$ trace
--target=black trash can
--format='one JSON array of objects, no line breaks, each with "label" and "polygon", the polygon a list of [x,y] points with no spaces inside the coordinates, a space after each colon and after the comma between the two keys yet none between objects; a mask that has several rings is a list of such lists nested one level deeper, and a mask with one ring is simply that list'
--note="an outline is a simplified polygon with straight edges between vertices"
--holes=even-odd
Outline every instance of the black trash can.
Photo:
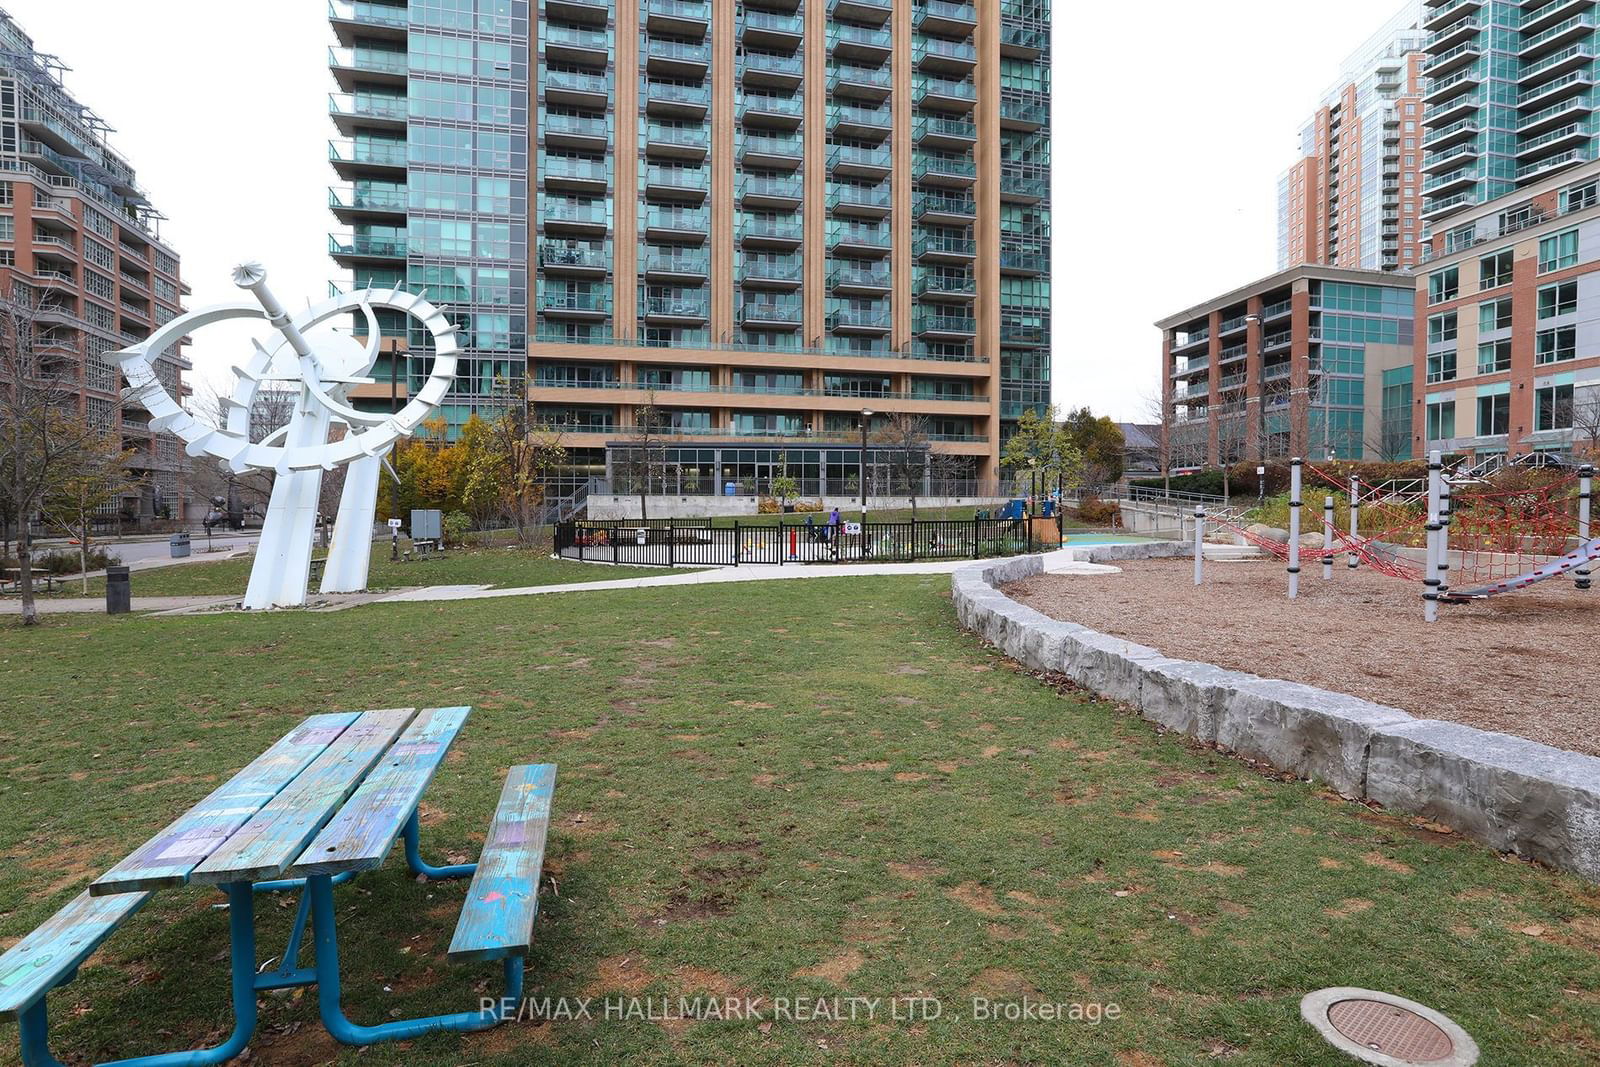
[{"label": "black trash can", "polygon": [[131,589],[129,568],[125,566],[113,566],[107,568],[106,598],[108,615],[124,614],[131,612]]}]

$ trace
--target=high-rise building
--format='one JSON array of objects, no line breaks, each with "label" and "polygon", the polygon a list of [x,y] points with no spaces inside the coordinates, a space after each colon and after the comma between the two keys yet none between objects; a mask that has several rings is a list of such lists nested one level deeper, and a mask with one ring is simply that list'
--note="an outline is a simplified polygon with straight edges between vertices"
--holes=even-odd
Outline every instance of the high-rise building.
[{"label": "high-rise building", "polygon": [[[117,435],[130,454],[128,489],[102,509],[105,522],[184,518],[186,459],[175,437],[151,432],[148,413],[134,399],[122,397],[123,380],[109,354],[143,338],[179,314],[184,287],[177,253],[160,239],[160,216],[139,188],[133,167],[108,145],[109,126],[67,91],[61,79],[66,68],[56,57],[43,53],[8,14],[0,9],[0,283],[33,314],[39,351],[46,357],[50,381],[75,383],[79,415],[108,434]],[[176,347],[159,355],[155,368],[170,396],[184,396],[187,360]]]},{"label": "high-rise building", "polygon": [[1411,268],[1419,261],[1421,244],[1422,82],[1422,0],[1408,0],[1405,7],[1344,62],[1338,80],[1324,95],[1318,109],[1301,131],[1300,158],[1279,180],[1278,262],[1280,271],[1303,262],[1377,271]]},{"label": "high-rise building", "polygon": [[[840,490],[858,473],[858,433],[900,413],[917,417],[948,474],[993,478],[1004,434],[1025,409],[1049,405],[1050,0],[459,0],[405,4],[333,0],[336,143],[333,212],[350,228],[331,242],[349,283],[425,287],[461,324],[467,359],[444,413],[453,424],[526,396],[533,420],[562,426],[578,469],[600,475],[637,434],[642,408],[654,412],[652,435],[665,443],[676,486],[760,481],[787,467],[809,492]],[[403,398],[427,354],[415,349],[396,361],[402,379],[369,388],[363,402],[381,407]]]},{"label": "high-rise building", "polygon": [[1432,230],[1442,232],[1455,224],[1452,216],[1538,182],[1563,169],[1596,159],[1598,132],[1594,121],[1597,26],[1593,0],[1430,0],[1423,19],[1428,56],[1425,122],[1427,126],[1423,215]]}]

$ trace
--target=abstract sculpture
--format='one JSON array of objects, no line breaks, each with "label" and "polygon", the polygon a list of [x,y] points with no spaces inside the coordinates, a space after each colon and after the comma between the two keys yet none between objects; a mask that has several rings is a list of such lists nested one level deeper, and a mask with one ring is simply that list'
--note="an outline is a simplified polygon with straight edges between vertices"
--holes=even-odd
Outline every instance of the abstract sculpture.
[{"label": "abstract sculpture", "polygon": [[[225,304],[193,311],[171,320],[142,342],[115,354],[134,397],[153,415],[151,426],[182,438],[190,455],[213,455],[235,471],[270,470],[276,475],[243,606],[252,609],[304,605],[323,473],[348,464],[331,547],[320,586],[322,593],[358,591],[366,587],[381,463],[398,439],[411,435],[440,404],[456,373],[457,333],[439,308],[399,288],[342,294],[291,317],[266,286],[264,268],[250,262],[234,270],[234,283],[254,295],[256,303]],[[226,424],[214,427],[186,412],[157,379],[151,358],[207,325],[239,319],[265,319],[282,338],[269,349],[256,340],[253,355],[244,365],[231,367],[237,383],[225,400]],[[382,340],[375,309],[392,309],[417,320],[433,339],[429,379],[399,412],[365,413],[348,405],[349,387],[367,382]],[[250,439],[251,410],[262,382],[298,382],[298,393],[289,422],[254,444]],[[307,337],[312,329],[356,312],[365,317],[367,342],[329,328]],[[345,428],[344,436],[331,440],[329,431],[337,423]]]}]

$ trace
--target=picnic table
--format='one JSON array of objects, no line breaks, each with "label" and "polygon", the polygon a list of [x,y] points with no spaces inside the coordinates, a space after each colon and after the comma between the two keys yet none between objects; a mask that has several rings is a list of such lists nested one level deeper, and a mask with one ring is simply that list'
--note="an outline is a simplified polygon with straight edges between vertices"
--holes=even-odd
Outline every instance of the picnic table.
[{"label": "picnic table", "polygon": [[[21,592],[21,573],[19,568],[10,568],[4,571],[0,571],[0,592]],[[64,580],[57,576],[35,570],[32,575],[32,579],[35,584],[35,588],[43,587],[46,592],[54,592],[58,586],[64,585]]]},{"label": "picnic table", "polygon": [[[418,805],[470,711],[468,707],[313,714],[257,759],[91,884],[52,918],[0,957],[0,1018],[17,1018],[24,1065],[57,1065],[47,1048],[46,994],[74,979],[80,965],[157,892],[193,883],[215,886],[228,896],[234,1033],[218,1047],[118,1062],[143,1067],[219,1064],[239,1054],[255,1031],[259,991],[316,985],[322,1022],[335,1039],[353,1045],[408,1039],[434,1031],[473,1031],[495,1026],[522,996],[523,956],[531,943],[556,766],[551,763],[510,767],[478,863],[434,867],[420,856]],[[382,865],[398,839],[402,840],[409,869],[428,878],[472,878],[447,956],[454,962],[503,961],[506,995],[494,1008],[369,1025],[349,1021],[341,1007],[335,886]],[[299,911],[279,963],[271,970],[258,969],[254,923],[254,896],[264,892],[299,892]],[[305,967],[297,963],[309,918],[312,924],[315,963]]]}]

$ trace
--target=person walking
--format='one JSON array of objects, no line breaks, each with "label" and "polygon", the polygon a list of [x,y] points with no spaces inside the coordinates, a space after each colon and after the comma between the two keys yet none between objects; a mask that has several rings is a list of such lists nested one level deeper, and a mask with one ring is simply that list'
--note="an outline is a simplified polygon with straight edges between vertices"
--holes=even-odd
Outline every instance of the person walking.
[{"label": "person walking", "polygon": [[829,539],[832,545],[834,558],[838,559],[840,547],[840,536],[842,532],[840,511],[836,505],[830,513],[829,522]]}]

